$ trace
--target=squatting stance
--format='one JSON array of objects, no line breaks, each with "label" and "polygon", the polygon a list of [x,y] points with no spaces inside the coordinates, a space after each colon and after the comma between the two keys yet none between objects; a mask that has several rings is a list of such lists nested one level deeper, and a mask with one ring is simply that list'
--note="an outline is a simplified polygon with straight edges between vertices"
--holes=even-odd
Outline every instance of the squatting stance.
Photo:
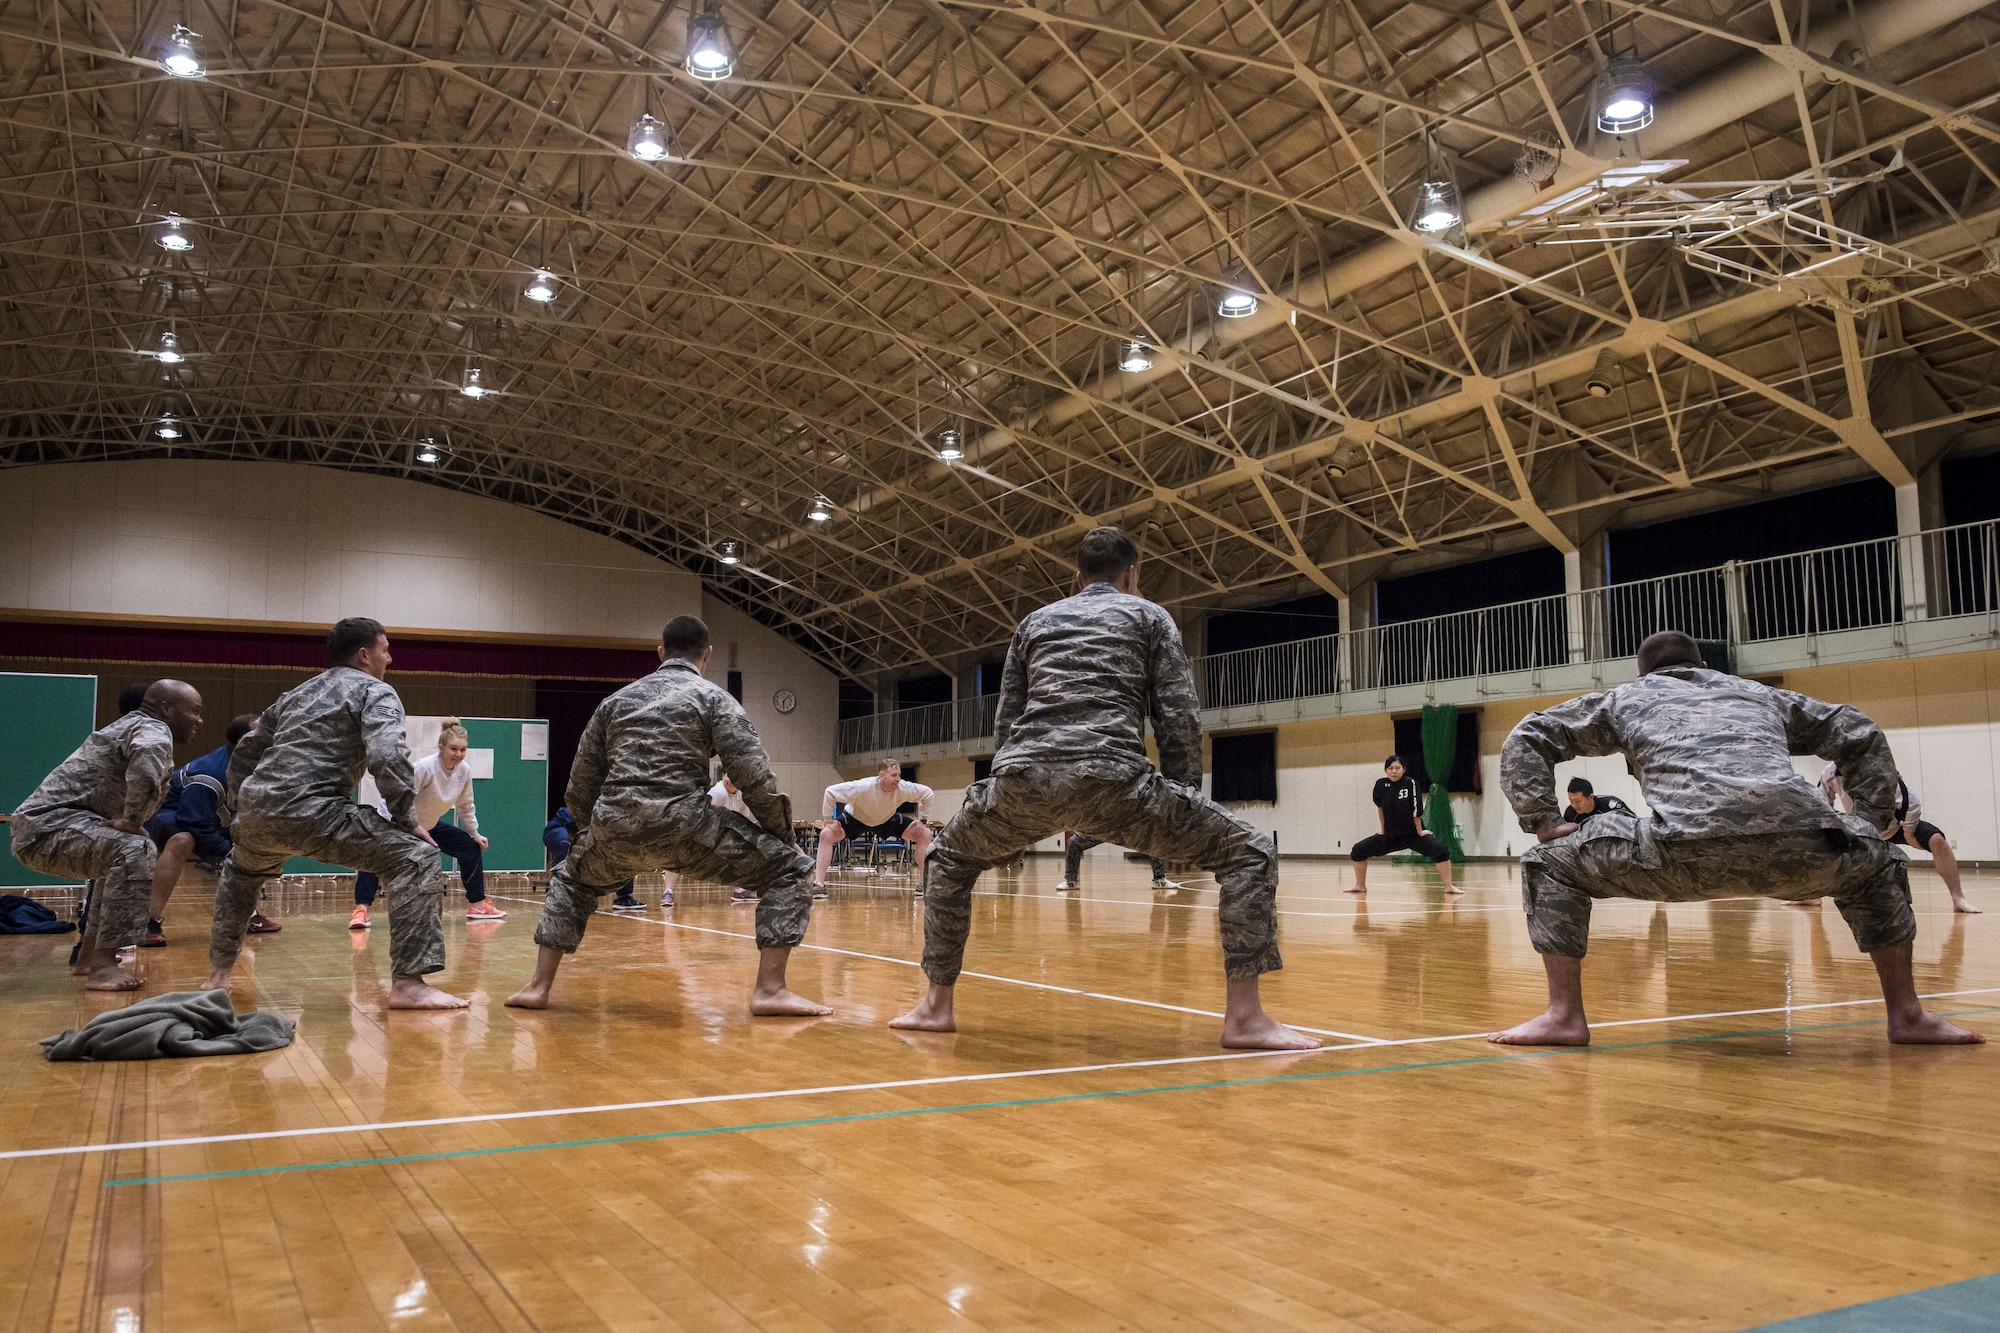
[{"label": "squatting stance", "polygon": [[[1983,1039],[1923,1010],[1911,974],[1915,923],[1902,853],[1881,838],[1896,802],[1896,769],[1889,745],[1878,727],[1859,712],[1707,669],[1691,636],[1671,631],[1650,636],[1639,648],[1637,681],[1526,717],[1501,749],[1501,782],[1525,832],[1538,835],[1559,823],[1553,766],[1574,757],[1625,753],[1653,814],[1599,813],[1570,832],[1532,847],[1524,855],[1523,896],[1530,936],[1547,972],[1550,1005],[1544,1014],[1489,1039],[1523,1045],[1587,1045],[1590,1039],[1580,989],[1593,898],[1684,901],[1752,895],[1791,900],[1831,896],[1878,973],[1886,1005],[1889,1040],[1899,1043],[1975,1043]],[[1790,764],[1794,752],[1833,760],[1856,807],[1852,816],[1832,810]]]},{"label": "squatting stance", "polygon": [[[1277,868],[1274,842],[1201,794],[1201,738],[1192,672],[1175,623],[1161,607],[1139,596],[1139,553],[1126,533],[1106,526],[1086,534],[1078,551],[1077,595],[1032,612],[1017,628],[1003,667],[991,776],[969,787],[962,807],[941,832],[927,866],[923,969],[931,984],[924,999],[891,1027],[932,1031],[955,1031],[953,997],[969,929],[972,887],[982,872],[1016,857],[1023,848],[1066,828],[1155,857],[1191,862],[1218,875],[1227,996],[1222,1042],[1229,1047],[1306,1050],[1320,1043],[1271,1019],[1260,1005],[1259,976],[1280,968],[1275,907]],[[1147,757],[1143,730],[1150,715],[1160,757],[1157,773]]]},{"label": "squatting stance", "polygon": [[[600,898],[641,871],[659,869],[745,887],[759,896],[755,932],[761,957],[750,1009],[757,1016],[805,1016],[831,1012],[786,988],[789,953],[802,941],[810,913],[812,863],[793,844],[789,801],[778,789],[767,755],[741,706],[725,689],[703,677],[713,651],[709,629],[699,617],[677,616],[663,628],[657,671],[609,696],[595,711],[578,746],[565,799],[578,830],[573,849],[553,872],[534,938],[540,947],[534,978],[505,1003],[520,1008],[545,1008],[561,959],[576,950]],[[709,781],[710,756],[718,758],[755,820],[711,803]]]}]

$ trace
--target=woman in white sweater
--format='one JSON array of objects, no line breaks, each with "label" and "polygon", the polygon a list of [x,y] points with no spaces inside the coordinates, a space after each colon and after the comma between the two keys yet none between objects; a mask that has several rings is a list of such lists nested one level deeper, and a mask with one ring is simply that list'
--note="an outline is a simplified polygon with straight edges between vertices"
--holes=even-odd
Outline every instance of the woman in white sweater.
[{"label": "woman in white sweater", "polygon": [[[454,717],[441,722],[438,752],[414,763],[415,813],[419,827],[426,827],[440,850],[456,859],[468,901],[468,920],[500,920],[507,915],[485,899],[482,853],[489,841],[478,832],[471,768],[466,762],[470,737],[461,721]],[[380,886],[376,875],[364,872],[357,875],[351,929],[366,929],[371,925],[369,909]],[[455,811],[456,825],[440,822],[446,810]],[[379,801],[377,808],[387,817],[386,803]]]}]

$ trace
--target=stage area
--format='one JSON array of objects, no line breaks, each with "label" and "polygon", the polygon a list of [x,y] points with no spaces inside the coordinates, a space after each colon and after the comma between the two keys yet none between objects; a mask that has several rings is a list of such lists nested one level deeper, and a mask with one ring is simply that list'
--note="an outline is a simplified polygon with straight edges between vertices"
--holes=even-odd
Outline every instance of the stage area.
[{"label": "stage area", "polygon": [[[1345,894],[1345,863],[1290,861],[1282,869],[1284,972],[1266,983],[1272,1012],[1327,1037],[1319,1054],[1226,1056],[1215,1046],[1223,991],[1212,880],[1156,895],[1144,870],[1104,851],[1088,860],[1081,896],[1058,894],[1054,857],[981,881],[956,1037],[895,1033],[883,1026],[918,995],[921,909],[899,883],[835,885],[791,970],[795,987],[836,1007],[828,1020],[749,1020],[752,913],[719,887],[684,884],[674,911],[598,917],[545,1014],[500,1005],[531,970],[536,897],[500,897],[507,922],[469,924],[448,897],[446,989],[474,997],[461,1015],[384,1014],[388,929],[350,934],[344,893],[290,885],[264,908],[286,927],[245,952],[235,1002],[299,1018],[298,1041],[275,1055],[124,1065],[45,1065],[33,1041],[127,1001],[83,994],[62,965],[69,938],[6,939],[0,1073],[0,1306],[20,1329],[284,1328],[1101,1329],[1742,1328],[1934,1287],[2000,1270],[2000,1049],[1888,1047],[1873,973],[1830,904],[1815,912],[1759,901],[1599,904],[1586,981],[1597,1045],[1585,1052],[1499,1051],[1478,1035],[1533,1014],[1544,998],[1510,865],[1467,866],[1469,894],[1447,903],[1429,870],[1378,865],[1365,904]],[[2000,1040],[2000,875],[1967,875],[1982,916],[1956,918],[1933,875],[1917,869],[1917,978],[1934,1008]],[[192,871],[167,919],[168,948],[138,955],[152,992],[200,985],[210,896]]]}]

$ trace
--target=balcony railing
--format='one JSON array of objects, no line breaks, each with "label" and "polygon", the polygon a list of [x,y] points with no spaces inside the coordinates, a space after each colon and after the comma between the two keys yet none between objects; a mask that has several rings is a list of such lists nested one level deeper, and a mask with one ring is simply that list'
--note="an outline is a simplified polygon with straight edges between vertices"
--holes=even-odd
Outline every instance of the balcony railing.
[{"label": "balcony railing", "polygon": [[[1740,645],[1926,620],[1987,615],[2000,632],[2000,522],[1990,521],[1703,569],[1696,571],[1198,658],[1192,663],[1203,708],[1227,708],[1631,657],[1645,637],[1664,628]],[[841,721],[839,753],[853,754],[977,740],[992,735],[998,697],[990,695]]]}]

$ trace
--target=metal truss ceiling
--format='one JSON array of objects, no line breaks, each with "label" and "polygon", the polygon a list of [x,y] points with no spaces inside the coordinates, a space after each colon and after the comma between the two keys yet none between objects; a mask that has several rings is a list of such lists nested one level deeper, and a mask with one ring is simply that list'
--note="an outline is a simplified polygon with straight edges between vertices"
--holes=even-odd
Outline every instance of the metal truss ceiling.
[{"label": "metal truss ceiling", "polygon": [[[1630,503],[1681,492],[1734,493],[1843,456],[1906,482],[1923,441],[2000,403],[2000,291],[1989,248],[2000,206],[2000,7],[1987,6],[1879,50],[1846,0],[1280,0],[971,0],[750,0],[721,8],[740,55],[733,79],[703,84],[681,70],[688,5],[487,0],[246,0],[239,4],[0,0],[0,459],[6,464],[158,456],[291,460],[404,475],[499,497],[605,532],[685,566],[847,675],[966,661],[1062,584],[1075,535],[1105,517],[1144,534],[1151,595],[1183,608],[1316,588],[1339,593],[1394,558],[1479,549],[1524,535],[1568,547]],[[1969,278],[1912,295],[1835,264],[1820,284],[1738,282],[1689,264],[1673,238],[1522,226],[1513,166],[1532,135],[1563,145],[1562,190],[1617,158],[1679,160],[1662,183],[1841,179],[1823,221]],[[1636,54],[1685,124],[1764,64],[1786,83],[1686,142],[1606,138],[1590,125],[1599,70],[1612,55]],[[1403,221],[1428,164],[1443,164],[1469,199],[1466,232],[1422,238]],[[625,154],[626,129],[648,107],[671,125],[675,157],[644,165]],[[176,22],[198,32],[207,76],[175,80],[156,62]],[[1259,320],[1217,321],[1215,299],[1232,282],[1264,296]],[[183,214],[196,248],[175,256],[154,243],[163,215]],[[1120,338],[1157,349],[1147,375],[1117,371]],[[561,281],[546,307],[521,295],[539,266]],[[960,427],[969,457],[940,464],[937,431]],[[472,365],[497,392],[477,402],[455,392]],[[171,329],[188,357],[164,367],[149,354]],[[1609,395],[1586,391],[1608,346]],[[169,445],[151,427],[169,412],[185,431]],[[742,542],[741,565],[712,559],[722,539]],[[440,463],[416,461],[421,437],[445,445]]]}]

